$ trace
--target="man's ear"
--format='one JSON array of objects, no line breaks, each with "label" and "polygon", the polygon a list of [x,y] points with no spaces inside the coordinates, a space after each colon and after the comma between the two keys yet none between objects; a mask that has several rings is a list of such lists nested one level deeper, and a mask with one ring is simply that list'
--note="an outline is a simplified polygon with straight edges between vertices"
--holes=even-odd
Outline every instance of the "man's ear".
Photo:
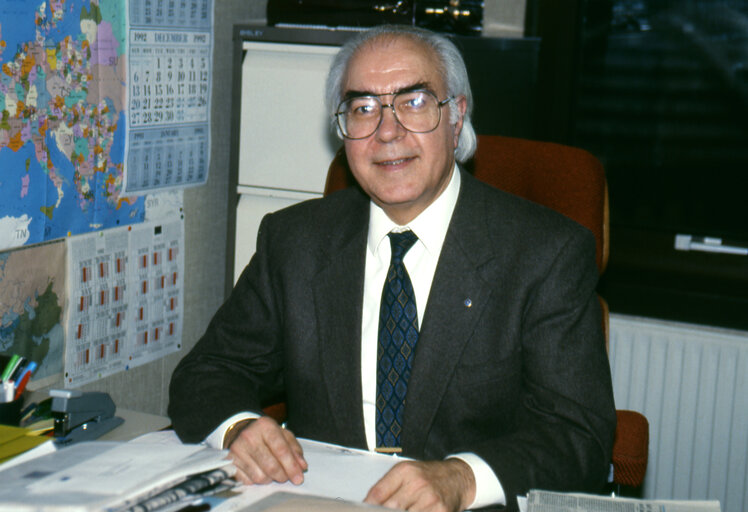
[{"label": "man's ear", "polygon": [[454,124],[454,145],[455,149],[457,148],[459,137],[463,124],[463,122],[467,107],[467,103],[466,99],[462,94],[453,100],[455,102],[459,114],[458,118]]}]

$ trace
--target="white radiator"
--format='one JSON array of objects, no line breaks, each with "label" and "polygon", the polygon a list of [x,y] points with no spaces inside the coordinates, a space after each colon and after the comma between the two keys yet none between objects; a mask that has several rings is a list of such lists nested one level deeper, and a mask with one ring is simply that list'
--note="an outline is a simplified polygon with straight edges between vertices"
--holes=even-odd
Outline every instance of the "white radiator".
[{"label": "white radiator", "polygon": [[682,499],[719,499],[723,512],[748,512],[748,333],[616,315],[610,315],[610,360],[617,409],[637,410],[647,416],[650,426],[649,461],[643,491],[643,498]]}]

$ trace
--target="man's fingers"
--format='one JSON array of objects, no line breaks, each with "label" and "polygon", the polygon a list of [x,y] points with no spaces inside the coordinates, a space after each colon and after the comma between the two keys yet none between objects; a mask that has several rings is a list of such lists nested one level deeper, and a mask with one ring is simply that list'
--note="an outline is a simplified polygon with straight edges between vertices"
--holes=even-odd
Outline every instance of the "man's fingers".
[{"label": "man's fingers", "polygon": [[288,480],[297,485],[303,483],[303,472],[306,468],[306,461],[302,465],[298,459],[303,460],[303,451],[292,433],[278,427],[277,430],[271,430],[266,433],[264,439],[268,451],[260,450],[262,458],[259,462],[262,469],[276,481],[282,482]]},{"label": "man's fingers", "polygon": [[268,457],[263,455],[241,435],[231,444],[230,450],[230,454],[234,464],[241,473],[240,477],[242,482],[248,484],[263,484],[270,483],[272,479],[261,467],[261,460]]},{"label": "man's fingers", "polygon": [[261,471],[257,465],[234,457],[233,462],[237,469],[237,471],[234,478],[242,483],[247,485],[262,484],[266,484],[272,481],[268,476]]},{"label": "man's fingers", "polygon": [[261,417],[249,424],[238,436],[230,446],[230,451],[234,459],[235,464],[247,477],[253,483],[262,484],[274,481],[281,482],[290,481],[297,485],[303,482],[303,472],[307,467],[301,447],[293,434],[281,428],[273,419],[266,417]]},{"label": "man's fingers", "polygon": [[297,439],[292,432],[286,429],[283,429],[283,432],[290,447],[292,451],[296,458],[297,462],[304,472],[308,469],[308,464],[305,459],[303,455],[303,449]]},{"label": "man's fingers", "polygon": [[398,508],[405,509],[408,507],[401,502],[397,495],[401,490],[404,482],[399,473],[398,464],[388,471],[368,492],[364,502],[373,505],[386,506],[390,508]]},{"label": "man's fingers", "polygon": [[449,459],[445,461],[418,462],[414,461],[402,462],[396,465],[369,490],[365,502],[390,508],[396,508],[416,512],[426,511],[433,512],[453,512],[465,509],[474,499],[475,485],[471,470],[467,464],[457,459]]},{"label": "man's fingers", "polygon": [[248,484],[246,485],[252,484],[252,482],[247,475],[238,465],[234,464],[236,467],[236,473],[235,473],[233,478],[243,484]]}]

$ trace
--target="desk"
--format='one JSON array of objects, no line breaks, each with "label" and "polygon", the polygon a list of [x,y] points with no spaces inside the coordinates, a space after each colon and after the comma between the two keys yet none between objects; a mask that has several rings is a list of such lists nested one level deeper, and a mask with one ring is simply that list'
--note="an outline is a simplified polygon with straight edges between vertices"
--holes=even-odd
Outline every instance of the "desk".
[{"label": "desk", "polygon": [[98,439],[109,441],[127,441],[147,433],[161,430],[171,425],[170,419],[167,417],[126,409],[116,408],[115,416],[123,418],[125,422],[103,435]]}]

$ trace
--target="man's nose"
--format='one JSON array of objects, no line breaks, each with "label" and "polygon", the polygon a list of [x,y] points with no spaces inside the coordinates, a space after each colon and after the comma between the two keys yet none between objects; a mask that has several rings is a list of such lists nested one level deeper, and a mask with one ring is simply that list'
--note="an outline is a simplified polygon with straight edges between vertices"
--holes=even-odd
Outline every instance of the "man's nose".
[{"label": "man's nose", "polygon": [[380,141],[387,142],[399,138],[407,131],[398,120],[396,116],[394,107],[391,103],[386,105],[382,105],[382,118],[379,126],[377,130],[377,136]]}]

